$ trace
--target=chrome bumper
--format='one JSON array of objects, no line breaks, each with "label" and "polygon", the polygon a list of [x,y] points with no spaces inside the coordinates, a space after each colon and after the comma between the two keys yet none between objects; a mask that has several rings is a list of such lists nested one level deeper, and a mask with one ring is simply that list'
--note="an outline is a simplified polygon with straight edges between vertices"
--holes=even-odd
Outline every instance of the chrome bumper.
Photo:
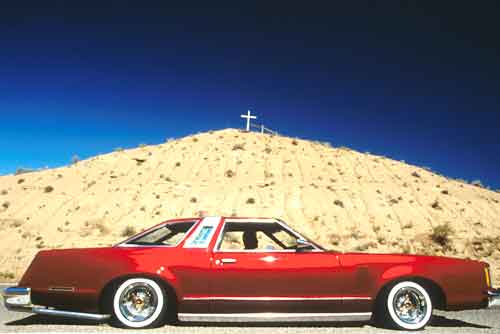
[{"label": "chrome bumper", "polygon": [[488,290],[487,295],[488,293],[488,307],[491,308],[500,308],[500,289],[491,289],[493,290]]},{"label": "chrome bumper", "polygon": [[1,292],[4,300],[4,304],[7,310],[22,312],[28,312],[37,314],[59,316],[98,321],[102,321],[110,318],[110,314],[100,314],[75,312],[59,310],[33,305],[31,301],[31,288],[15,287],[8,287]]}]

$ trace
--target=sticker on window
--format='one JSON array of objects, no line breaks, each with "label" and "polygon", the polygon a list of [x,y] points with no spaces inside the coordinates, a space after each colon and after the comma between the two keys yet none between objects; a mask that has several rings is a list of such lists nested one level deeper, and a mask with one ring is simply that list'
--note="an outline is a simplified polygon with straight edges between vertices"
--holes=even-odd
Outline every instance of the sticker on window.
[{"label": "sticker on window", "polygon": [[216,227],[220,219],[219,217],[207,217],[196,229],[186,242],[184,246],[186,248],[202,248],[207,247],[211,240],[214,233]]}]

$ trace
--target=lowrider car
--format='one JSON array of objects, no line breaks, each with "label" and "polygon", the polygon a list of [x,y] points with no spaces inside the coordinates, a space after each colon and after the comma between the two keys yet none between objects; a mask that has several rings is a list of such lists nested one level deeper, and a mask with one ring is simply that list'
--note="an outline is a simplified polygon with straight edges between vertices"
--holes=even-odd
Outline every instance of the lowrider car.
[{"label": "lowrider car", "polygon": [[461,310],[500,306],[500,291],[492,288],[488,264],[483,262],[445,257],[392,254],[368,254],[328,251],[306,238],[278,219],[222,217],[205,217],[166,221],[111,247],[98,248],[45,250],[38,253],[17,286],[3,290],[4,302],[8,310],[98,320],[110,320],[121,327],[138,328],[158,326],[167,321],[225,322],[298,321],[373,321],[396,329],[419,330],[429,323],[434,309]]}]

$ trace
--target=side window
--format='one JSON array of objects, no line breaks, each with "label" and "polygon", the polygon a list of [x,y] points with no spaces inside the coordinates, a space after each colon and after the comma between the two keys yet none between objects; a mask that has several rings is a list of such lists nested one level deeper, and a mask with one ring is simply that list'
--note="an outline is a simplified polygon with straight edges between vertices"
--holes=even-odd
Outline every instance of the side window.
[{"label": "side window", "polygon": [[155,229],[128,241],[127,244],[150,246],[174,246],[178,244],[183,239],[190,228],[195,224],[194,220],[189,222],[185,222],[171,223],[163,225]]},{"label": "side window", "polygon": [[251,222],[226,222],[223,229],[221,239],[217,249],[224,251],[278,251],[295,249],[297,245],[297,236],[292,233],[276,222],[255,223]]}]

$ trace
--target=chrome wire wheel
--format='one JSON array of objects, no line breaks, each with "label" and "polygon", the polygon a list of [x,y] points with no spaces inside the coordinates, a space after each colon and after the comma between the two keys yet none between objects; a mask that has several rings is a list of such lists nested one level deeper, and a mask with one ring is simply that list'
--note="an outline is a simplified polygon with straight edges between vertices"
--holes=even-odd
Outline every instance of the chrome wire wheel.
[{"label": "chrome wire wheel", "polygon": [[430,320],[432,313],[432,303],[429,295],[425,289],[416,282],[406,281],[395,285],[390,291],[387,298],[387,308],[389,312],[389,315],[395,325],[401,329],[412,330],[422,329]]},{"label": "chrome wire wheel", "polygon": [[411,324],[415,324],[420,323],[426,314],[427,308],[427,304],[425,298],[421,292],[414,288],[410,287],[403,287],[397,291],[394,298],[393,305],[395,312],[399,319],[406,323]]},{"label": "chrome wire wheel", "polygon": [[126,288],[121,294],[119,304],[121,313],[129,320],[135,322],[140,322],[146,320],[153,314],[157,307],[158,303],[158,297],[155,291],[149,284],[140,282],[142,283],[135,283],[128,286]]},{"label": "chrome wire wheel", "polygon": [[123,325],[127,327],[138,328],[147,327],[161,319],[160,315],[164,313],[166,296],[165,296],[162,288],[153,280],[142,278],[133,278],[122,283],[116,291],[113,300],[113,308],[116,319]]}]

